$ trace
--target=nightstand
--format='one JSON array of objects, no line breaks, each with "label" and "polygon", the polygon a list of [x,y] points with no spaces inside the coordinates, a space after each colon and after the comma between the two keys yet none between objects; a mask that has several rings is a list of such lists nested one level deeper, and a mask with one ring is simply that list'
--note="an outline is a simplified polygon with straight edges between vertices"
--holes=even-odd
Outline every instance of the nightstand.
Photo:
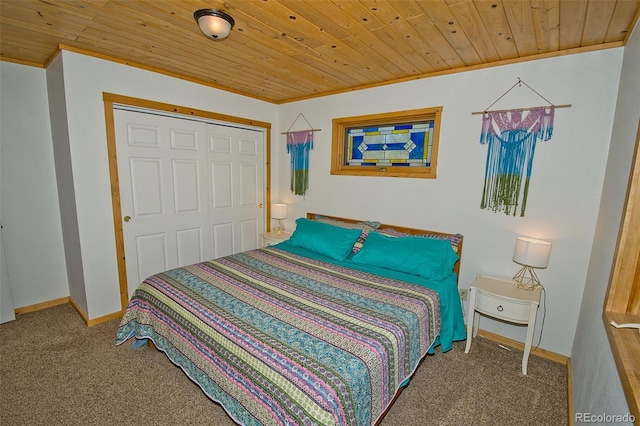
[{"label": "nightstand", "polygon": [[527,365],[532,343],[537,313],[537,309],[539,305],[542,287],[538,286],[532,290],[524,290],[516,287],[515,282],[510,279],[496,278],[478,275],[470,288],[469,309],[467,320],[467,337],[465,353],[469,352],[473,337],[477,337],[480,313],[486,315],[512,323],[527,325],[527,332],[522,363],[522,373],[527,375]]},{"label": "nightstand", "polygon": [[263,247],[264,247],[280,243],[290,238],[292,234],[289,232],[277,233],[273,232],[268,232],[261,235],[263,243]]}]

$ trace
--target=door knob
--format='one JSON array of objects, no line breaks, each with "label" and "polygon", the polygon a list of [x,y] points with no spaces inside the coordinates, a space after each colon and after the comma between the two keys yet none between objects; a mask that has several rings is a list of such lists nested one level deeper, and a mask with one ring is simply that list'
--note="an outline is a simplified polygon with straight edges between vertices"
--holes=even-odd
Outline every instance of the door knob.
[{"label": "door knob", "polygon": [[126,222],[130,222],[131,221],[131,217],[127,215],[128,216],[126,216],[122,219]]},{"label": "door knob", "polygon": [[259,203],[258,206],[260,208],[264,207],[263,206],[263,203]]}]

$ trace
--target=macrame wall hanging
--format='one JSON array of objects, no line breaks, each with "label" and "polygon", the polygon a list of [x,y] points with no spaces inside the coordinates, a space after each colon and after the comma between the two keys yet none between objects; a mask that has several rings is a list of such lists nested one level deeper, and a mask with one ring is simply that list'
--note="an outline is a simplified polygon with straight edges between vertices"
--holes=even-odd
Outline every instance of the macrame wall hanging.
[{"label": "macrame wall hanging", "polygon": [[[471,113],[482,114],[482,124],[480,143],[488,145],[481,208],[516,216],[519,206],[521,218],[525,215],[526,206],[535,150],[537,141],[549,141],[553,131],[555,109],[568,107],[572,105],[554,105],[519,78],[516,83],[483,111]],[[513,89],[524,85],[547,102],[549,106],[534,107],[506,110],[487,111]]]},{"label": "macrame wall hanging", "polygon": [[[291,165],[290,190],[296,195],[305,195],[309,185],[309,153],[313,146],[314,132],[320,131],[320,129],[313,129],[304,115],[300,113],[287,131],[282,133],[286,135],[287,139],[287,151],[291,156]],[[301,116],[310,128],[308,130],[290,131]]]}]

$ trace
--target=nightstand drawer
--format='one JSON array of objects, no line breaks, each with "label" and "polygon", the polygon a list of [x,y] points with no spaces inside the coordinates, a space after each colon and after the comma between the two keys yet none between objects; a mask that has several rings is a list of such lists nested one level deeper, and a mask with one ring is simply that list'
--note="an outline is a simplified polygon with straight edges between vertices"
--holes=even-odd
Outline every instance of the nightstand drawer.
[{"label": "nightstand drawer", "polygon": [[476,290],[475,309],[481,312],[491,316],[513,322],[528,323],[531,306],[531,303],[527,302],[522,303],[517,301],[502,298]]}]

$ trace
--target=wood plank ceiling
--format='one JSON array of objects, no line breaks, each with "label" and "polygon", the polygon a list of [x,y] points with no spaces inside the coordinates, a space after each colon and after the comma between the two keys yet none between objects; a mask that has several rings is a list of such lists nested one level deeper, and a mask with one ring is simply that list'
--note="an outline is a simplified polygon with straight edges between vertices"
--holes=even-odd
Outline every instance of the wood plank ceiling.
[{"label": "wood plank ceiling", "polygon": [[[0,5],[0,59],[36,66],[46,66],[60,48],[99,56],[190,80],[275,103],[281,103],[389,83],[511,62],[596,49],[622,46],[638,17],[640,0],[247,0],[1,0]],[[213,42],[201,34],[193,16],[194,11],[203,8],[217,8],[230,14],[236,22],[229,38]]]}]

